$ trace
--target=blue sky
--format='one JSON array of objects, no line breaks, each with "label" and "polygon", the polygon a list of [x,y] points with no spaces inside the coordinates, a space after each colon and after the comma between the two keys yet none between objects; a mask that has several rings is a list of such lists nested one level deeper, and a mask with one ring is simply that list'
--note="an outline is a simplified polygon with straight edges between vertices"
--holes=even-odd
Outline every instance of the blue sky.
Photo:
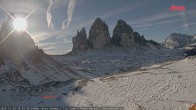
[{"label": "blue sky", "polygon": [[[94,20],[98,17],[102,18],[108,25],[110,30],[110,34],[112,37],[112,31],[116,24],[117,20],[122,19],[126,21],[134,30],[145,36],[146,39],[152,39],[158,42],[163,42],[167,35],[173,32],[190,34],[191,35],[196,34],[196,0],[0,0],[0,5],[10,12],[15,12],[17,17],[24,17],[34,9],[38,7],[35,11],[27,20],[28,24],[28,28],[27,30],[31,33],[32,37],[38,46],[43,49],[46,53],[53,54],[61,54],[69,52],[72,48],[72,44],[71,40],[82,27],[85,27],[87,31],[87,34]],[[183,11],[172,11],[168,9],[173,5],[180,6],[185,6],[187,10]],[[7,17],[6,13],[0,8],[0,23],[2,23]],[[64,28],[62,30],[62,24]]]}]

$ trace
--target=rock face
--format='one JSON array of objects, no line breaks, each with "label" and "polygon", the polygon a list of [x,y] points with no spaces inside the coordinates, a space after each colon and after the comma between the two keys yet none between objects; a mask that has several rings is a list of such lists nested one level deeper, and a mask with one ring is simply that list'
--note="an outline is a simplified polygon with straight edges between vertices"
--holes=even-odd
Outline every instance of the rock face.
[{"label": "rock face", "polygon": [[0,48],[0,68],[2,64],[3,66],[5,64],[5,60],[4,55],[2,50]]},{"label": "rock face", "polygon": [[186,46],[185,48],[187,49],[191,49],[196,48],[196,43],[192,43],[192,44]]},{"label": "rock face", "polygon": [[185,47],[190,44],[195,42],[194,37],[190,35],[183,34],[177,33],[173,33],[169,34],[169,35],[164,42],[164,45],[165,47],[173,49],[174,48],[180,48]]},{"label": "rock face", "polygon": [[84,50],[88,49],[88,43],[87,36],[85,28],[84,28],[79,32],[77,32],[76,38],[75,36],[72,40],[73,44],[73,50],[72,48],[73,52],[75,50]]},{"label": "rock face", "polygon": [[195,56],[196,54],[196,48],[192,48],[194,49],[188,50],[186,52],[187,56]]},{"label": "rock face", "polygon": [[196,35],[195,36],[194,34],[193,39],[196,44]]},{"label": "rock face", "polygon": [[146,40],[143,35],[141,36],[138,32],[134,32],[130,25],[128,25],[125,21],[121,20],[118,20],[116,25],[113,31],[113,35],[111,39],[110,36],[108,26],[106,23],[101,20],[101,18],[97,18],[94,22],[90,29],[88,40],[87,37],[86,32],[84,28],[79,33],[78,31],[77,36],[72,39],[73,45],[73,51],[82,50],[99,48],[103,48],[107,46],[113,46],[111,45],[122,47],[133,47],[138,45],[142,46],[146,46],[148,44],[146,43],[151,44],[155,46],[162,46],[157,43],[149,41]]},{"label": "rock face", "polygon": [[124,21],[123,20],[119,20],[118,19],[117,24],[114,29],[113,32],[112,40],[114,45],[116,46],[129,47],[134,45],[133,29]]},{"label": "rock face", "polygon": [[153,40],[147,40],[146,42],[150,43],[156,46],[162,46],[162,45]]},{"label": "rock face", "polygon": [[97,18],[94,22],[91,28],[90,27],[89,36],[89,47],[92,48],[102,48],[110,44],[110,36],[108,26],[106,23],[101,20],[101,18]]},{"label": "rock face", "polygon": [[137,43],[143,46],[147,45],[146,44],[146,41],[144,37],[145,36],[139,36],[141,35],[137,32],[134,32],[133,34],[135,43]]}]

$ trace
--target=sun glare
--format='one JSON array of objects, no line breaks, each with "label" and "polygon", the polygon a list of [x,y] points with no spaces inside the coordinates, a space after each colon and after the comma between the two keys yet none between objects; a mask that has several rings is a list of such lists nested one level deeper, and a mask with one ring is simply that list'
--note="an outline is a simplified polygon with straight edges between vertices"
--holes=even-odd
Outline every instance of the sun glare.
[{"label": "sun glare", "polygon": [[18,31],[22,31],[26,30],[27,26],[27,21],[26,23],[25,19],[21,18],[16,18],[13,23],[14,28]]}]

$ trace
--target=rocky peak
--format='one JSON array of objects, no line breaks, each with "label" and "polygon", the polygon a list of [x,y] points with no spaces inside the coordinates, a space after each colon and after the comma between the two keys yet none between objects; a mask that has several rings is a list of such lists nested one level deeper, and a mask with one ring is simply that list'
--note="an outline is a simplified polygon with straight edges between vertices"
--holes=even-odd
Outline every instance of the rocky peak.
[{"label": "rocky peak", "polygon": [[108,26],[106,23],[101,20],[101,18],[97,18],[94,22],[90,29],[89,34],[89,47],[92,48],[102,48],[110,44],[110,36]]},{"label": "rocky peak", "polygon": [[190,44],[194,42],[193,36],[185,34],[177,33],[171,33],[171,35],[170,33],[166,39],[165,38],[164,45],[165,47],[173,49],[174,48],[178,48],[185,47]]},{"label": "rocky peak", "polygon": [[87,36],[85,28],[82,28],[80,32],[79,30],[77,33],[77,35],[81,36],[79,38],[87,39]]},{"label": "rocky peak", "polygon": [[143,46],[145,46],[146,42],[145,38],[143,37],[145,36],[139,36],[141,35],[137,32],[134,32],[133,34],[135,43],[137,43]]},{"label": "rocky peak", "polygon": [[145,46],[148,44],[146,43],[151,44],[157,46],[157,43],[151,41],[147,41],[144,37],[144,36],[139,34],[138,32],[134,32],[131,26],[127,24],[124,20],[118,20],[116,25],[113,31],[113,35],[111,39],[110,36],[108,26],[101,18],[97,18],[94,22],[90,29],[88,38],[87,40],[86,32],[84,28],[79,32],[77,32],[77,36],[72,39],[73,45],[73,49],[71,50],[84,50],[90,48],[92,49],[97,48],[101,48],[112,45],[116,46],[127,47],[133,47],[138,45]]},{"label": "rocky peak", "polygon": [[88,49],[88,43],[87,36],[85,28],[82,28],[82,30],[77,32],[77,34],[75,38],[74,36],[72,40],[73,44],[73,49],[71,50],[84,50]]},{"label": "rocky peak", "polygon": [[117,21],[117,24],[114,30],[119,30],[119,32],[126,33],[133,33],[133,30],[130,25],[128,25],[125,21],[120,19],[120,20]]},{"label": "rocky peak", "polygon": [[133,45],[134,43],[133,32],[133,28],[132,30],[131,26],[129,26],[126,22],[122,20],[119,20],[118,19],[117,24],[114,29],[113,32],[112,40],[114,44],[114,45],[118,46],[129,47]]},{"label": "rocky peak", "polygon": [[151,43],[151,44],[156,46],[160,46],[162,45],[153,40],[147,40],[147,42]]}]

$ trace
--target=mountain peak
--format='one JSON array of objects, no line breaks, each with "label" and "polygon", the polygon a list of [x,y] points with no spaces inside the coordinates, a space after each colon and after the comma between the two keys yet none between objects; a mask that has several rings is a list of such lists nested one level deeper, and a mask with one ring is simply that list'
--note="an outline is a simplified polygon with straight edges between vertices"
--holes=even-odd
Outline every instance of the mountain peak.
[{"label": "mountain peak", "polygon": [[170,33],[167,37],[164,42],[164,45],[165,47],[173,49],[174,48],[180,48],[185,47],[190,44],[195,42],[194,37],[190,35],[179,33]]},{"label": "mountain peak", "polygon": [[114,45],[118,46],[129,47],[134,45],[133,32],[133,30],[130,25],[128,25],[125,21],[120,19],[121,20],[118,20],[116,25],[113,31],[112,42],[113,40]]},{"label": "mountain peak", "polygon": [[102,22],[102,19],[100,18],[96,18],[95,21],[96,23],[101,22]]},{"label": "mountain peak", "polygon": [[88,49],[88,43],[87,36],[85,28],[82,28],[81,31],[78,31],[76,36],[72,38],[74,39],[72,39],[73,45],[73,50],[72,48],[73,52],[75,50],[84,50]]},{"label": "mountain peak", "polygon": [[124,21],[125,20],[120,19],[117,21],[117,24],[126,25],[128,24]]},{"label": "mountain peak", "polygon": [[97,18],[94,22],[90,29],[89,34],[89,44],[90,48],[102,48],[110,44],[110,36],[108,26],[106,23],[101,20],[101,18]]},{"label": "mountain peak", "polygon": [[[89,35],[88,40],[86,34],[83,34],[87,31],[83,28],[81,31],[77,32],[77,36],[72,39],[73,45],[73,49],[71,50],[85,50],[89,48],[93,49],[102,48],[113,45],[123,47],[132,47],[137,45],[146,46],[147,42],[149,45],[149,43],[153,45],[156,43],[145,40],[144,36],[141,36],[138,32],[134,32],[131,26],[121,19],[117,21],[117,23],[113,31],[113,35],[111,39],[110,36],[108,25],[100,18],[96,18],[94,22],[89,31]],[[157,46],[156,44],[155,46]]]}]

